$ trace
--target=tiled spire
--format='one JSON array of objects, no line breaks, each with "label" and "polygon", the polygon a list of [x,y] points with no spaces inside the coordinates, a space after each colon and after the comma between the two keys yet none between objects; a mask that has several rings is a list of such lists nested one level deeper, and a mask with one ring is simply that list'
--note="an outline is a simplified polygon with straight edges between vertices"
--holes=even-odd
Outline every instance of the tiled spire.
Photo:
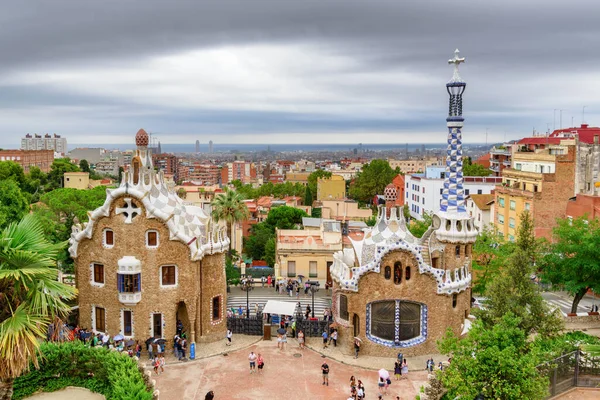
[{"label": "tiled spire", "polygon": [[462,95],[466,87],[466,84],[459,75],[458,66],[466,60],[459,57],[459,51],[457,48],[454,58],[449,60],[449,64],[454,64],[454,73],[452,78],[446,85],[449,96],[449,111],[447,119],[448,135],[447,142],[448,144],[446,162],[446,170],[441,202],[440,206],[441,212],[453,213],[466,212],[462,168],[463,164],[462,157],[462,135],[461,130],[463,126],[462,107]]}]

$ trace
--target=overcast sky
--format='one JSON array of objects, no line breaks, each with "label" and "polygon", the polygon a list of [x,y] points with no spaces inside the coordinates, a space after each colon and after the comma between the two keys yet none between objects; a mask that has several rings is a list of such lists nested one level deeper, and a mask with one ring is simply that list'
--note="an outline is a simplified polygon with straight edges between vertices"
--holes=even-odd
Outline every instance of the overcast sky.
[{"label": "overcast sky", "polygon": [[162,143],[224,142],[231,143],[444,143],[447,102],[445,84],[453,74],[447,62],[457,47],[466,59],[460,73],[468,85],[464,97],[464,142],[484,142],[487,127],[490,142],[530,135],[534,127],[541,132],[560,126],[559,109],[563,109],[562,126],[580,125],[583,105],[586,109],[586,121],[600,126],[600,1],[596,0],[342,0],[279,0],[157,1],[112,0],[92,1],[31,0],[3,2],[0,17],[0,147],[17,146],[24,133],[57,133],[66,136],[70,144],[128,144],[139,127],[155,133]]}]

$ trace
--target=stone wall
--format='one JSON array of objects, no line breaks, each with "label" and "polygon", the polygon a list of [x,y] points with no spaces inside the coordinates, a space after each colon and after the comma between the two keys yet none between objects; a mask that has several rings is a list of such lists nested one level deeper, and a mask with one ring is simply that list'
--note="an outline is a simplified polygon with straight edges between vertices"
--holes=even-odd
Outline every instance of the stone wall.
[{"label": "stone wall", "polygon": [[[361,277],[359,284],[359,293],[341,291],[337,285],[334,290],[334,307],[339,308],[338,295],[343,294],[347,296],[349,317],[348,321],[338,321],[342,325],[339,329],[339,341],[344,352],[348,354],[353,354],[353,339],[355,331],[353,323],[356,314],[359,321],[358,335],[362,340],[360,354],[395,357],[400,352],[407,356],[412,356],[437,353],[436,341],[444,336],[446,330],[449,326],[457,336],[461,333],[465,317],[470,311],[470,290],[458,293],[456,307],[452,307],[452,295],[437,295],[437,285],[435,279],[428,274],[420,274],[412,254],[398,249],[387,254],[382,260],[380,273],[371,272]],[[426,304],[428,310],[427,323],[428,333],[425,342],[411,347],[388,347],[374,343],[366,338],[366,308],[368,303],[388,299],[403,300]],[[396,261],[401,261],[403,267],[411,265],[411,278],[407,281],[403,273],[401,284],[394,284],[393,275],[388,281],[384,276],[384,266],[389,265],[392,269]],[[457,260],[453,251],[447,250],[447,265],[457,265]]]}]

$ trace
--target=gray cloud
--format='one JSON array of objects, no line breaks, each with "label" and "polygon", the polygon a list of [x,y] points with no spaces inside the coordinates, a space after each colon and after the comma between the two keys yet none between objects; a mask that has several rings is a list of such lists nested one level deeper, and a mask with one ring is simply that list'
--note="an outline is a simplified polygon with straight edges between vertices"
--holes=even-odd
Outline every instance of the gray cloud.
[{"label": "gray cloud", "polygon": [[277,134],[296,133],[292,141],[313,140],[310,134],[327,133],[326,140],[339,141],[368,132],[363,142],[393,139],[398,142],[412,141],[417,132],[429,137],[439,131],[439,142],[444,141],[445,95],[444,84],[452,72],[445,62],[456,46],[468,58],[462,72],[469,85],[465,96],[466,138],[483,142],[487,126],[493,139],[502,140],[505,130],[516,137],[529,134],[534,127],[543,132],[553,120],[553,109],[563,109],[563,124],[580,123],[581,107],[587,105],[587,121],[599,125],[600,101],[594,95],[600,88],[596,70],[600,60],[600,28],[597,23],[600,1],[503,0],[353,1],[271,1],[251,0],[229,1],[38,1],[4,3],[0,23],[0,144],[16,144],[15,137],[30,131],[54,131],[68,135],[71,143],[84,143],[92,133],[97,141],[122,140],[117,134],[129,134],[140,126],[171,133],[165,140],[192,141],[204,134],[232,135],[236,140],[269,141]]}]

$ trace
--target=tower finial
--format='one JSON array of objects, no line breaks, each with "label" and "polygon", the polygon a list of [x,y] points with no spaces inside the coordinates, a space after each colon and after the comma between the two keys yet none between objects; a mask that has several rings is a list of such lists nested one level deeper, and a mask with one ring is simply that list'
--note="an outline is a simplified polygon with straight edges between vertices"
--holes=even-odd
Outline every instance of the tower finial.
[{"label": "tower finial", "polygon": [[449,65],[450,64],[454,64],[454,71],[453,76],[449,83],[458,82],[462,82],[462,79],[459,74],[459,66],[460,64],[465,62],[465,58],[459,56],[460,52],[457,48],[454,53],[454,58],[448,60]]}]

